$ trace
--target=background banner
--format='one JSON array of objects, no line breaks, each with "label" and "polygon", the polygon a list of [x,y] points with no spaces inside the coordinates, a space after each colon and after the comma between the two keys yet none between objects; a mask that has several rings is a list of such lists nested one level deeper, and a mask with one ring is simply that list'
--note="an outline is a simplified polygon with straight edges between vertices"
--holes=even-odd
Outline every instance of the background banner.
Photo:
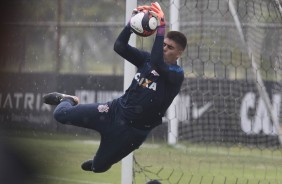
[{"label": "background banner", "polygon": [[[188,140],[198,142],[222,142],[256,144],[265,144],[269,145],[278,144],[277,136],[278,132],[273,123],[280,124],[281,116],[281,91],[272,89],[280,89],[279,84],[272,82],[265,82],[266,88],[273,91],[268,91],[272,104],[272,109],[278,117],[278,122],[273,122],[268,114],[264,102],[257,92],[257,88],[253,82],[224,80],[198,79],[193,78],[185,80],[180,94],[176,109],[176,114],[177,118],[180,122],[179,129],[179,139]],[[42,96],[46,93],[56,91],[78,96],[80,99],[81,103],[107,102],[122,95],[123,77],[119,76],[66,75],[55,75],[50,73],[42,74],[1,74],[0,91],[0,119],[1,123],[5,128],[22,129],[62,131],[74,131],[80,132],[81,128],[69,126],[61,125],[54,120],[52,114],[54,107],[42,103]],[[153,131],[155,136],[161,138],[166,137],[167,131],[167,118],[164,118],[164,124]]]}]

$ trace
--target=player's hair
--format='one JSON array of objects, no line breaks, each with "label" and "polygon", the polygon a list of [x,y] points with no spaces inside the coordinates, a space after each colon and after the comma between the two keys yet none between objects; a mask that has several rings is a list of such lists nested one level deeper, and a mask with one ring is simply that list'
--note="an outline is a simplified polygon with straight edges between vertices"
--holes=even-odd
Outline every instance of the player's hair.
[{"label": "player's hair", "polygon": [[187,44],[187,40],[186,36],[182,33],[178,31],[169,31],[166,36],[168,38],[174,41],[184,50],[185,50]]}]

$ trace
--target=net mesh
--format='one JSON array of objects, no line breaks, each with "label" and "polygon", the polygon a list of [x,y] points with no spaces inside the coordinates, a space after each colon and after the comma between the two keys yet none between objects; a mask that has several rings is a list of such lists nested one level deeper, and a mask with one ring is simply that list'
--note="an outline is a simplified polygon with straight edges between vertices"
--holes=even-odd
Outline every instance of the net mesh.
[{"label": "net mesh", "polygon": [[[282,18],[280,10],[281,6],[279,1],[269,0],[228,0],[224,1],[216,0],[179,0],[179,8],[177,1],[158,1],[166,14],[166,19],[169,23],[169,8],[174,5],[179,11],[179,18],[180,30],[188,37],[188,47],[180,60],[185,72],[185,79],[175,107],[176,111],[175,116],[179,121],[177,138],[178,144],[172,148],[164,146],[156,150],[159,154],[159,158],[150,159],[150,152],[145,160],[139,157],[138,150],[135,155],[135,183],[142,177],[145,181],[156,179],[164,183],[281,183],[282,179],[279,174],[282,170],[281,158],[282,152],[279,137],[281,133],[281,92],[282,62],[281,58],[282,34]],[[139,5],[152,3],[150,1],[138,1]],[[268,107],[265,101],[265,97],[271,102]],[[266,95],[261,92],[259,88],[265,89]],[[269,109],[276,118],[269,116]],[[168,141],[164,132],[164,142]],[[165,118],[168,123],[171,118]],[[233,7],[235,12],[231,13]],[[261,77],[263,84],[259,81]],[[255,68],[252,61],[256,64]]]},{"label": "net mesh", "polygon": [[[199,113],[199,107],[205,107],[205,104],[211,103],[211,106],[206,114],[202,114],[201,121],[199,121],[199,117],[186,118],[188,124],[192,126],[188,132],[194,129],[195,124],[196,131],[203,129],[200,137],[206,137],[210,142],[210,132],[224,136],[215,136],[214,139],[227,140],[234,142],[249,142],[249,140],[242,137],[252,134],[261,138],[260,132],[269,135],[275,134],[270,141],[264,142],[272,145],[277,136],[278,130],[276,130],[268,119],[271,118],[265,112],[263,118],[259,112],[261,98],[256,86],[258,74],[265,81],[263,85],[267,86],[266,89],[274,107],[280,106],[280,101],[274,100],[275,94],[279,95],[281,90],[281,57],[280,53],[281,17],[276,4],[270,1],[234,1],[233,3],[242,28],[246,43],[242,42],[229,6],[227,1],[197,1],[196,5],[192,2],[192,4],[186,3],[187,7],[195,7],[191,12],[187,11],[181,12],[181,17],[188,23],[180,30],[187,34],[188,40],[192,40],[188,47],[187,52],[182,59],[182,64],[186,72],[187,79],[184,83],[181,94],[181,96],[189,95],[190,99],[190,103],[183,108],[179,103],[179,111],[186,110],[181,114],[187,114],[185,111],[190,108],[193,116],[193,110]],[[183,139],[191,135],[186,132],[186,128],[182,128]],[[242,117],[245,111],[250,109],[254,111],[246,117]],[[253,68],[251,61],[252,57],[257,64],[258,68]],[[241,103],[251,103],[252,100],[256,105],[249,106]],[[254,99],[249,100],[247,95],[249,92]],[[246,119],[250,120],[250,125],[244,125]],[[247,129],[243,126],[249,126],[248,130],[241,132],[240,129]],[[266,109],[265,104],[261,103],[262,108]],[[250,48],[252,52],[250,57],[248,51]],[[219,129],[216,131],[208,131],[211,129]],[[280,112],[275,113],[280,117]],[[192,22],[193,26],[188,22]]]}]

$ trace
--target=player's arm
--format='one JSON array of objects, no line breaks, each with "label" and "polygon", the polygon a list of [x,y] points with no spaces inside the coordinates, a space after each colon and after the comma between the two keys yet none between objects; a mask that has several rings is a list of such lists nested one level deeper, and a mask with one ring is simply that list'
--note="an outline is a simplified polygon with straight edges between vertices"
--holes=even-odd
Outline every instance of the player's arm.
[{"label": "player's arm", "polygon": [[151,56],[151,62],[154,68],[160,75],[165,77],[167,81],[173,84],[181,84],[184,79],[184,72],[182,68],[176,65],[169,65],[164,62],[163,52],[164,36],[159,36],[157,35],[152,49]]},{"label": "player's arm", "polygon": [[182,83],[182,82],[184,78],[184,72],[181,67],[180,67],[176,65],[169,65],[164,62],[163,52],[164,36],[159,36],[157,35],[152,49],[151,56],[151,61],[152,65],[157,72],[162,76],[164,76],[167,80],[168,82],[173,83]]},{"label": "player's arm", "polygon": [[152,12],[151,13],[158,19],[159,23],[157,30],[155,41],[152,48],[151,55],[151,62],[154,68],[160,75],[165,77],[169,82],[174,83],[175,83],[175,79],[179,79],[181,82],[182,75],[181,71],[179,71],[174,67],[170,67],[169,65],[165,64],[163,54],[163,49],[165,30],[165,21],[164,14],[159,4],[157,2],[152,4],[151,8]]},{"label": "player's arm", "polygon": [[167,69],[165,62],[164,64],[163,49],[164,39],[165,31],[165,27],[164,14],[161,8],[158,3],[152,3],[152,9],[151,13],[158,19],[159,23],[157,30],[156,37],[152,48],[151,55],[151,62],[153,66],[157,71],[163,75],[163,71]]},{"label": "player's arm", "polygon": [[164,61],[163,53],[163,49],[165,30],[165,21],[164,14],[159,4],[157,3],[152,3],[151,10],[152,10],[152,14],[157,17],[159,22],[159,26],[158,26],[155,40],[151,53],[151,62],[156,71],[166,78],[168,82],[177,86],[180,86],[184,79],[184,74],[183,69],[177,66],[173,66],[167,65]]},{"label": "player's arm", "polygon": [[137,67],[141,66],[145,61],[148,56],[148,53],[144,51],[138,49],[129,45],[128,42],[132,33],[129,23],[128,23],[121,32],[115,42],[114,47],[114,51],[116,52],[125,59],[136,66]]}]

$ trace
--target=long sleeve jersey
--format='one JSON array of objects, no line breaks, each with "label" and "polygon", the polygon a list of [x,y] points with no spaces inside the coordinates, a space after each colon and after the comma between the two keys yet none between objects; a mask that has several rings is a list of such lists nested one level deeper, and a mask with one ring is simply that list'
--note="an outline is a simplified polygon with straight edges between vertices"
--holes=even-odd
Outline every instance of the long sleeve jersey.
[{"label": "long sleeve jersey", "polygon": [[120,109],[121,116],[124,120],[150,127],[150,126],[154,127],[162,123],[162,118],[175,97],[179,93],[184,77],[184,73],[182,68],[176,64],[171,65],[164,63],[163,52],[163,48],[164,36],[157,34],[152,48],[151,53],[138,49],[129,45],[128,43],[131,33],[130,27],[126,26],[122,31],[115,42],[114,49],[119,55],[137,67],[137,72],[134,77],[131,84],[127,90],[126,90],[124,95],[117,99],[117,104],[121,110]]}]

